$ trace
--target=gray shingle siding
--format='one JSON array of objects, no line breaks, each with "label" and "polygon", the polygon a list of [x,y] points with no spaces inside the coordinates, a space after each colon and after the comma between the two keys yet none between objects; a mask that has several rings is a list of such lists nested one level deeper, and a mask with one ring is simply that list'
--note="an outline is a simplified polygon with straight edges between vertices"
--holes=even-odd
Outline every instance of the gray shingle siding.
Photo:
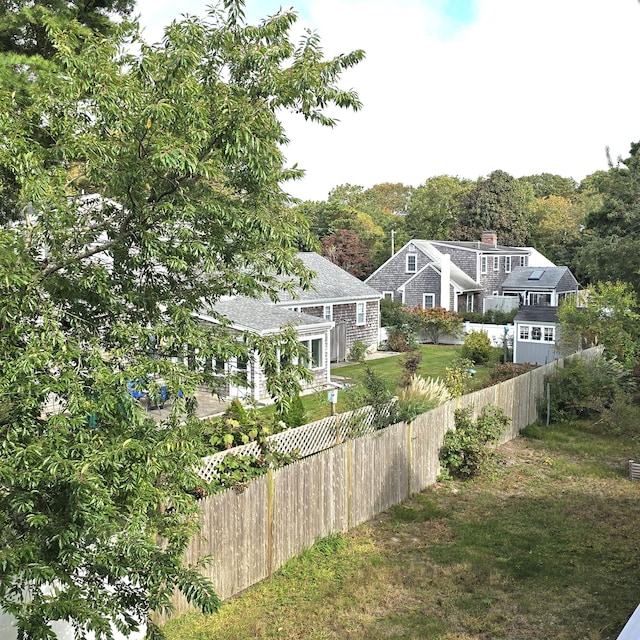
[{"label": "gray shingle siding", "polygon": [[409,281],[404,288],[404,304],[409,307],[413,308],[423,304],[423,293],[433,293],[435,297],[435,306],[441,306],[440,295],[440,274],[432,268],[427,268]]},{"label": "gray shingle siding", "polygon": [[406,271],[406,257],[409,253],[417,255],[417,273],[432,261],[423,253],[415,248],[411,249],[410,245],[406,245],[383,265],[383,268],[379,269],[366,279],[366,283],[378,291],[394,291],[394,299],[401,299],[399,289],[404,283],[415,274]]}]

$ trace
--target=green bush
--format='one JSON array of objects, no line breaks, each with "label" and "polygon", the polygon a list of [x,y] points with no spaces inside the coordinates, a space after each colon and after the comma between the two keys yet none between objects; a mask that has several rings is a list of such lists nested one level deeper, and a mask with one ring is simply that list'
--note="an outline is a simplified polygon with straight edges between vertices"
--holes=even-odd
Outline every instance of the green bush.
[{"label": "green bush", "polygon": [[387,342],[388,346],[391,351],[401,352],[405,352],[413,350],[416,348],[417,344],[415,333],[408,325],[392,327],[389,331]]},{"label": "green bush", "polygon": [[473,331],[465,337],[461,352],[462,357],[470,360],[476,364],[486,364],[491,358],[494,351],[487,333],[483,331]]},{"label": "green bush", "polygon": [[496,364],[490,372],[489,375],[489,381],[491,385],[508,380],[528,372],[538,366],[530,363],[518,364],[509,362],[505,363]]},{"label": "green bush", "polygon": [[[630,404],[632,392],[636,389],[632,373],[617,361],[602,357],[589,361],[579,358],[567,360],[564,367],[556,369],[546,380],[550,385],[550,420],[554,422],[597,416],[611,410],[618,401]],[[546,413],[546,395],[544,399]]]},{"label": "green bush", "polygon": [[301,397],[298,395],[294,395],[288,406],[289,407],[279,406],[275,413],[276,421],[284,423],[288,429],[295,428],[306,424],[307,417]]},{"label": "green bush", "polygon": [[455,429],[446,432],[440,454],[440,459],[443,469],[441,479],[449,477],[469,478],[483,471],[487,466],[494,454],[493,444],[497,442],[509,424],[510,420],[500,408],[492,405],[486,405],[477,419],[473,421],[473,413],[471,408],[459,409],[455,411]]},{"label": "green bush", "polygon": [[510,311],[490,310],[484,313],[480,312],[460,312],[465,321],[484,324],[497,324],[499,325],[512,324],[515,316],[518,313],[519,309],[517,308]]},{"label": "green bush", "polygon": [[349,354],[349,360],[353,362],[362,363],[365,361],[365,357],[367,350],[367,345],[363,342],[359,340],[356,340],[351,347]]},{"label": "green bush", "polygon": [[473,361],[464,358],[460,358],[453,361],[451,367],[445,368],[445,384],[452,397],[459,397],[467,393],[470,389],[471,383],[473,378],[472,373]]}]

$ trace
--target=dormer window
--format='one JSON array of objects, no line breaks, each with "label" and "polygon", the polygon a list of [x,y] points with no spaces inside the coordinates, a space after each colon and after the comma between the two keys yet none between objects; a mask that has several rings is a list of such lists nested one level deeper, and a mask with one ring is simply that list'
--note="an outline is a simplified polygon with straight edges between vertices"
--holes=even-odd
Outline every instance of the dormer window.
[{"label": "dormer window", "polygon": [[406,259],[406,273],[417,273],[417,254],[413,253],[414,254],[407,254]]}]

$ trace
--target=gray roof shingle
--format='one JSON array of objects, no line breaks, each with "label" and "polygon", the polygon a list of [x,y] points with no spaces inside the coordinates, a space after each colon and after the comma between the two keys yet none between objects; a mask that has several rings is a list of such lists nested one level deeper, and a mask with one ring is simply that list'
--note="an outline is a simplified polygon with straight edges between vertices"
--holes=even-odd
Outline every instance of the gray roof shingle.
[{"label": "gray roof shingle", "polygon": [[[558,267],[516,267],[507,277],[502,284],[502,289],[546,289],[555,289],[565,274],[570,271],[565,265]],[[541,277],[535,280],[530,280],[530,275],[537,271],[542,272]]]},{"label": "gray roof shingle", "polygon": [[294,296],[282,291],[279,295],[279,303],[298,302],[307,303],[311,302],[319,304],[333,302],[349,302],[359,300],[381,299],[382,294],[317,253],[309,252],[299,252],[298,256],[307,268],[311,270],[316,274],[311,283],[311,289],[305,291],[300,288],[296,288]]},{"label": "gray roof shingle", "polygon": [[534,322],[557,323],[557,307],[545,306],[523,306],[514,318],[514,322]]}]

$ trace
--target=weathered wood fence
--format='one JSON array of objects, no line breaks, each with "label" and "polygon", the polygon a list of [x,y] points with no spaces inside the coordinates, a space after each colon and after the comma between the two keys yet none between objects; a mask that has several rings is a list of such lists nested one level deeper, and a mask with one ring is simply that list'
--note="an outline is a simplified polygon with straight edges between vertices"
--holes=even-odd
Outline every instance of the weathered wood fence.
[{"label": "weathered wood fence", "polygon": [[[188,564],[205,555],[213,557],[213,562],[204,572],[214,585],[219,596],[224,600],[269,576],[288,560],[310,546],[318,539],[336,532],[345,532],[434,483],[439,471],[439,454],[445,432],[454,427],[454,413],[457,408],[472,407],[476,416],[488,403],[500,407],[511,419],[511,426],[501,439],[506,442],[516,437],[521,429],[537,420],[539,400],[544,397],[545,378],[556,368],[564,366],[564,360],[559,360],[512,379],[453,400],[418,417],[410,424],[400,423],[370,434],[347,440],[288,466],[256,479],[241,494],[231,489],[202,500],[202,536],[193,540],[185,559]],[[175,596],[175,615],[187,611],[188,605],[181,596]],[[600,351],[595,348],[571,357],[594,358]]]}]

